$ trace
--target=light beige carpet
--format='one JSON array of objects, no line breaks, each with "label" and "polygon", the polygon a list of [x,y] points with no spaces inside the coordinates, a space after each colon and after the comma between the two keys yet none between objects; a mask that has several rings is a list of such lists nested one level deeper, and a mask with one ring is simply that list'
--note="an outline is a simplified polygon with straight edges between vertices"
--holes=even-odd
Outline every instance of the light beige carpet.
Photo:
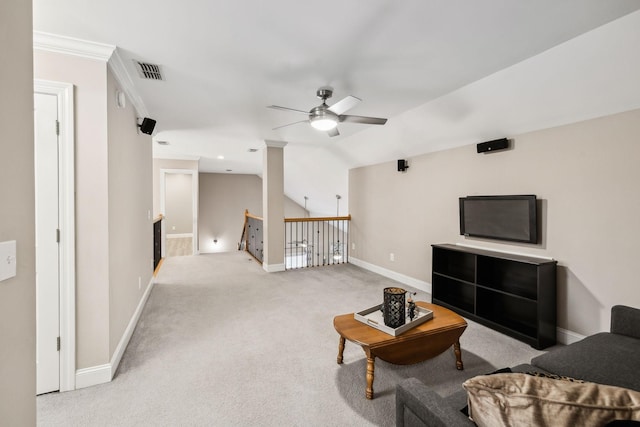
[{"label": "light beige carpet", "polygon": [[[343,365],[337,365],[338,336],[331,323],[335,315],[365,309],[381,302],[383,288],[398,283],[349,264],[303,269],[278,273],[267,273],[243,251],[166,259],[113,382],[71,392],[50,394],[38,397],[38,426],[392,426],[395,422],[395,385],[404,378],[417,377],[443,395],[455,392],[466,378],[523,362],[540,353],[527,345],[471,322],[461,341],[465,371],[456,371],[453,353],[449,351],[431,360],[411,366],[396,366],[377,360],[374,386],[375,400],[365,399],[366,358],[360,347],[347,341]],[[430,301],[429,295],[420,292],[417,299]]]}]

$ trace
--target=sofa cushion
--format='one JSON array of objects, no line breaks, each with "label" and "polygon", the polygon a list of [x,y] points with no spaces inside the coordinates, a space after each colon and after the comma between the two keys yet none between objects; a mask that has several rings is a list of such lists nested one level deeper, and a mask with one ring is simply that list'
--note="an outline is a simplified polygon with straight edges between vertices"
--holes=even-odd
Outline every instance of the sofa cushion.
[{"label": "sofa cushion", "polygon": [[640,392],[640,340],[629,336],[607,333],[598,333],[568,346],[562,347],[532,359],[531,364],[535,366],[556,374],[598,383],[633,389]]},{"label": "sofa cushion", "polygon": [[473,377],[462,384],[468,393],[470,418],[479,426],[549,425],[600,426],[615,420],[640,420],[640,392],[623,388],[587,382],[580,383],[516,373]]},{"label": "sofa cushion", "polygon": [[640,309],[620,305],[612,306],[611,313],[611,323],[610,332],[637,338],[640,338]]}]

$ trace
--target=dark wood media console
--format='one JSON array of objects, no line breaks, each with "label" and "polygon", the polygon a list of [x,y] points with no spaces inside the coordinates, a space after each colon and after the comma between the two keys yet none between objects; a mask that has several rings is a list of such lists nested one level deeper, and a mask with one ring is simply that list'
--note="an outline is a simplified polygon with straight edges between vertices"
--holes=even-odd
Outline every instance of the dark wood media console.
[{"label": "dark wood media console", "polygon": [[491,251],[450,244],[433,245],[432,294],[433,303],[447,307],[468,318],[525,342],[538,350],[556,344],[556,261],[547,259]]}]

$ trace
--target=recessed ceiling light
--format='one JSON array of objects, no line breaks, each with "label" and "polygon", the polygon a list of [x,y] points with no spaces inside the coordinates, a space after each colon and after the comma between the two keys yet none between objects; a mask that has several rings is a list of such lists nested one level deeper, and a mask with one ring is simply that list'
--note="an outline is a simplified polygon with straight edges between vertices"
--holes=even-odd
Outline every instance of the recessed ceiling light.
[{"label": "recessed ceiling light", "polygon": [[162,145],[169,145],[169,142],[167,141],[162,141],[158,140],[157,142],[156,140],[157,144]]},{"label": "recessed ceiling light", "polygon": [[224,156],[223,155],[219,155],[218,154],[217,159],[222,160],[224,159]]},{"label": "recessed ceiling light", "polygon": [[226,172],[232,172],[232,169],[226,169]]}]

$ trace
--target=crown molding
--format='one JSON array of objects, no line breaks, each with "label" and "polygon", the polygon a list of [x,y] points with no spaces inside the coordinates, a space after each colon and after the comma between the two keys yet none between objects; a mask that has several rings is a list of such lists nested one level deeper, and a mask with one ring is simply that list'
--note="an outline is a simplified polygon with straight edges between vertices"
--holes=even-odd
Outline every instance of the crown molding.
[{"label": "crown molding", "polygon": [[136,90],[134,84],[122,58],[118,52],[116,47],[108,61],[108,65],[114,76],[131,102],[139,117],[149,117],[149,113],[142,99]]},{"label": "crown molding", "polygon": [[47,33],[44,32],[34,31],[33,36],[33,45],[34,49],[63,54],[78,56],[84,58],[107,62],[109,67],[117,81],[122,87],[122,89],[134,107],[138,116],[143,117],[148,117],[149,113],[142,99],[136,90],[130,75],[120,55],[116,46]]},{"label": "crown molding", "polygon": [[116,46],[88,41],[69,37],[36,31],[33,32],[33,45],[34,49],[77,56],[95,60],[108,61],[115,50]]},{"label": "crown molding", "polygon": [[286,141],[270,140],[266,140],[264,141],[267,148],[268,147],[283,148],[288,144]]}]

